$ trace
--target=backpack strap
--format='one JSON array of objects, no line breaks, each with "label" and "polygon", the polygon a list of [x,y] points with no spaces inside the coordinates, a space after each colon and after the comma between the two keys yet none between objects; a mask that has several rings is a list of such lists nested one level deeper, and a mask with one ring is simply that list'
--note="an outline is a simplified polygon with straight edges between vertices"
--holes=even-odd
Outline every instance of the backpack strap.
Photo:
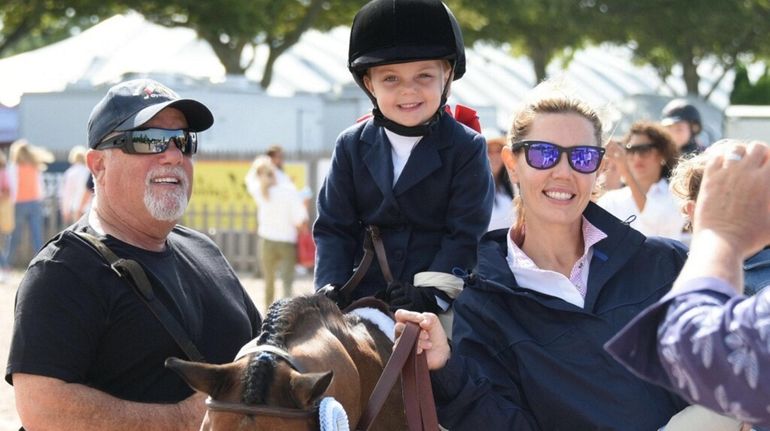
[{"label": "backpack strap", "polygon": [[86,242],[100,254],[118,276],[126,280],[132,287],[135,292],[175,341],[190,360],[198,362],[206,362],[204,358],[181,325],[168,310],[161,301],[156,298],[151,284],[140,264],[134,260],[120,258],[97,237],[87,232],[72,230],[78,237]]}]

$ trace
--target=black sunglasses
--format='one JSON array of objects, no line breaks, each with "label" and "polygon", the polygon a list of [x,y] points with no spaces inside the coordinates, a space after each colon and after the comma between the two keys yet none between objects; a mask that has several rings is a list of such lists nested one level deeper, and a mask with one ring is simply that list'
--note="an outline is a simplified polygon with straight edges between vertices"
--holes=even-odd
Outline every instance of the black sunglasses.
[{"label": "black sunglasses", "polygon": [[558,164],[562,153],[566,153],[568,157],[568,162],[571,168],[580,173],[589,174],[595,172],[599,167],[606,149],[596,146],[589,146],[585,145],[570,147],[564,147],[545,141],[526,140],[513,143],[512,150],[517,151],[523,148],[525,151],[525,158],[529,166],[536,169],[545,170],[552,168]]},{"label": "black sunglasses", "polygon": [[628,144],[624,147],[629,155],[636,154],[642,156],[648,155],[652,150],[656,148],[656,145],[652,143],[647,143],[643,144],[633,145]]},{"label": "black sunglasses", "polygon": [[119,148],[124,152],[130,154],[157,154],[162,153],[168,149],[170,144],[173,142],[185,156],[191,156],[197,152],[197,135],[187,129],[179,129],[173,130],[153,128],[139,129],[126,131],[102,141],[95,149]]}]

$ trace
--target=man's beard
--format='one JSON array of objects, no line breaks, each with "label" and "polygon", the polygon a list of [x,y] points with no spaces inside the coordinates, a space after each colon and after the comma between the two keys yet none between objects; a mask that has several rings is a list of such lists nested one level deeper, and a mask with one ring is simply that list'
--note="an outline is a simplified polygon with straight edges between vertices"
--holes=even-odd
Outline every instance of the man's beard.
[{"label": "man's beard", "polygon": [[[152,169],[148,172],[145,182],[146,185],[144,197],[144,203],[151,216],[157,220],[162,221],[176,222],[182,217],[188,204],[188,200],[187,191],[189,187],[189,179],[183,168],[178,167],[160,167]],[[169,190],[159,190],[151,184],[151,178],[167,177],[176,177],[180,181],[179,186]]]}]

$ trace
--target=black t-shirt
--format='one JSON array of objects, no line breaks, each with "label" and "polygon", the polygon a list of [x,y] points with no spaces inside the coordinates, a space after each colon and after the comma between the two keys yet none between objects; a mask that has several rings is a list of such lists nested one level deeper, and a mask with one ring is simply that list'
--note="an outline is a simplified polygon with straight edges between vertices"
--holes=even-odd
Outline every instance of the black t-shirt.
[{"label": "black t-shirt", "polygon": [[[11,383],[11,373],[25,373],[53,377],[67,382],[84,384],[125,400],[158,403],[178,402],[194,392],[173,372],[163,366],[165,359],[172,356],[186,359],[183,352],[126,281],[118,277],[95,250],[72,232],[66,231],[51,242],[33,259],[19,287],[16,300],[15,321],[6,378]],[[210,239],[191,229],[177,226],[168,237],[166,251],[152,252],[135,247],[109,236],[103,241],[118,256],[140,262],[152,284],[156,295],[180,323],[209,363],[224,363],[232,361],[239,348],[258,334],[261,318],[253,303],[220,251]],[[82,220],[76,228],[83,230]]]}]

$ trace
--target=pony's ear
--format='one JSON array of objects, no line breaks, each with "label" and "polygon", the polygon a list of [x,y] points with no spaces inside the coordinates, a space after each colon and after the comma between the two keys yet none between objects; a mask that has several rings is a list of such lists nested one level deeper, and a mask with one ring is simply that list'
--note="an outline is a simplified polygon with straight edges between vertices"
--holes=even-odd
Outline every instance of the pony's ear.
[{"label": "pony's ear", "polygon": [[220,365],[186,361],[173,357],[171,357],[165,360],[165,367],[171,369],[181,376],[184,381],[195,390],[206,393],[213,397],[219,396],[213,391],[220,391],[224,387],[229,387],[226,383],[229,379],[237,379],[237,371],[235,363]]},{"label": "pony's ear", "polygon": [[333,370],[323,373],[293,373],[290,382],[293,396],[300,408],[306,408],[312,405],[315,401],[321,397],[329,386],[333,376]]}]

